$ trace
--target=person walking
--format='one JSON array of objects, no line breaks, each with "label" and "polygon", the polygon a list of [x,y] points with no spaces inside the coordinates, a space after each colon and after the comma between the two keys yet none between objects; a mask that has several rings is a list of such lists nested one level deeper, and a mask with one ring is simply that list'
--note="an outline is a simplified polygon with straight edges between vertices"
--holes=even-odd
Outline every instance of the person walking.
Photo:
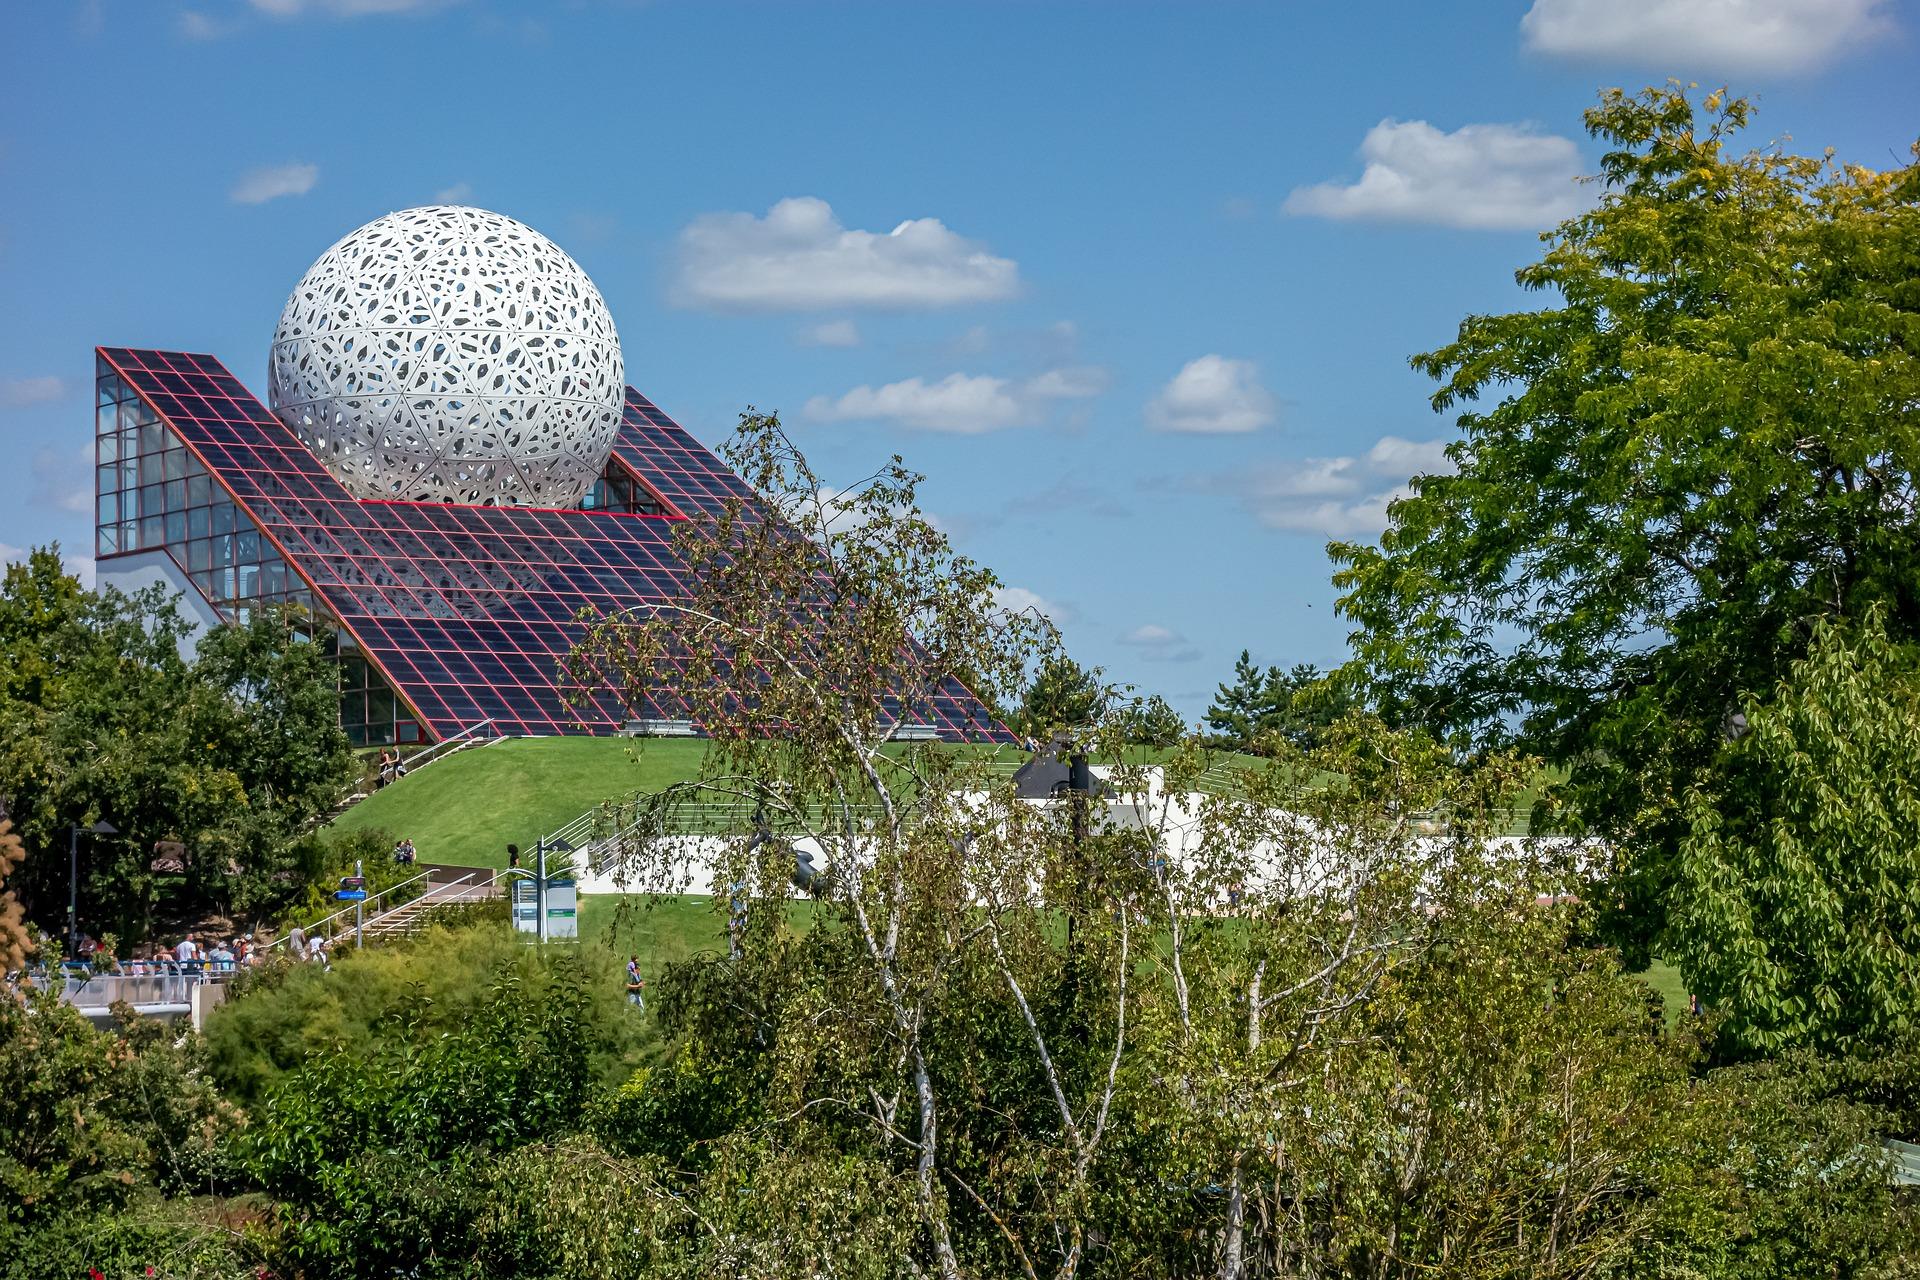
[{"label": "person walking", "polygon": [[641,1012],[645,1012],[644,996],[645,982],[641,974],[637,955],[632,955],[627,965],[627,981],[626,986],[628,1002]]},{"label": "person walking", "polygon": [[289,953],[295,960],[306,959],[307,935],[303,927],[296,923],[289,933]]}]

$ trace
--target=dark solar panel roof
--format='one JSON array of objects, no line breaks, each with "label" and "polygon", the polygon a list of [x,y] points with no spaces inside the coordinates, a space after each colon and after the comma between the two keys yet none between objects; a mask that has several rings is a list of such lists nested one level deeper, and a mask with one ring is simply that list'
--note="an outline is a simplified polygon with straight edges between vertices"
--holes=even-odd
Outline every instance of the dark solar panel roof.
[{"label": "dark solar panel roof", "polygon": [[[569,709],[562,703],[556,665],[582,632],[574,617],[585,605],[613,611],[684,594],[683,573],[669,536],[679,516],[358,500],[215,358],[205,355],[104,347],[101,354],[186,444],[275,545],[436,738],[491,719],[497,733],[554,733],[612,729],[627,716],[614,695],[601,693],[590,708]],[[727,497],[753,498],[750,488],[692,436],[630,387],[616,452],[670,507],[687,514],[718,511]],[[965,688],[951,681],[936,699],[907,719],[932,724],[947,738],[1008,740],[1009,735]],[[642,713],[671,720],[686,713],[665,696]]]}]

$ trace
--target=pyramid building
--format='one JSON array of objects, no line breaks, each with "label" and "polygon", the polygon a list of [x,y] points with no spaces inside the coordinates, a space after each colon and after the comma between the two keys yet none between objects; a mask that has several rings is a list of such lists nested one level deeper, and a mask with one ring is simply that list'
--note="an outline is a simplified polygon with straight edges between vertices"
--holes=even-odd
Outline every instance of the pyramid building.
[{"label": "pyramid building", "polygon": [[[270,409],[212,355],[113,347],[96,349],[97,561],[101,583],[128,588],[163,582],[206,627],[242,620],[261,607],[292,604],[305,608],[314,640],[338,659],[342,725],[354,745],[410,744],[455,737],[631,731],[700,732],[670,688],[658,690],[636,720],[610,689],[574,706],[563,700],[558,663],[582,634],[581,609],[616,612],[685,595],[688,571],[672,544],[674,525],[756,497],[714,454],[622,379],[616,338],[582,272],[535,232],[483,211],[434,208],[390,215],[336,244],[294,292],[273,348]],[[964,686],[951,680],[923,704],[899,710],[901,736],[1003,742],[1011,736]],[[539,242],[500,270],[486,237],[524,234]]]}]

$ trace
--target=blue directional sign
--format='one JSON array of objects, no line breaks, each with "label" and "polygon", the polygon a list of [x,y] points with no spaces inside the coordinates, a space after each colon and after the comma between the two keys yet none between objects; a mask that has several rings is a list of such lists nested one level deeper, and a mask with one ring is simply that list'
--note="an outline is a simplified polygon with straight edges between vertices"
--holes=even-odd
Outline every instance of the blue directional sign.
[{"label": "blue directional sign", "polygon": [[349,901],[358,901],[367,899],[367,892],[363,889],[344,889],[336,891],[334,896],[336,900]]}]

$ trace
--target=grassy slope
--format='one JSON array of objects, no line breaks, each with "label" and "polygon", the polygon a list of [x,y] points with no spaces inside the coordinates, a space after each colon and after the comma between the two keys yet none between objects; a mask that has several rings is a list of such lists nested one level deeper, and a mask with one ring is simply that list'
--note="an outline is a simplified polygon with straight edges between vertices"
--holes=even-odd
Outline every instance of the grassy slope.
[{"label": "grassy slope", "polygon": [[529,850],[536,837],[560,828],[601,801],[642,789],[653,790],[694,775],[706,746],[700,741],[570,737],[511,739],[494,745],[461,751],[378,792],[345,813],[331,828],[343,832],[382,828],[396,838],[412,837],[423,861],[504,868],[509,841]]},{"label": "grassy slope", "polygon": [[[725,907],[706,895],[682,895],[655,899],[644,895],[590,895],[581,900],[579,925],[581,941],[610,948],[619,956],[639,955],[644,972],[653,976],[668,964],[702,952],[725,952],[727,945]],[[813,903],[794,899],[786,906],[789,926],[802,930],[812,918]]]},{"label": "grassy slope", "polygon": [[[536,836],[557,830],[602,801],[659,788],[695,776],[706,747],[701,741],[570,737],[515,739],[460,752],[378,792],[343,815],[332,828],[339,833],[381,828],[395,838],[411,837],[424,861],[487,867],[505,867],[507,842],[530,848]],[[1213,757],[1216,768],[1202,786],[1232,786],[1232,769],[1263,769],[1265,760],[1223,751]],[[1027,759],[1017,748],[973,746],[954,749],[991,756],[1009,767]],[[1150,764],[1169,753],[1143,747],[1134,758]]]},{"label": "grassy slope", "polygon": [[1689,1011],[1689,998],[1683,978],[1677,967],[1656,958],[1648,969],[1637,975],[1661,995],[1665,1004],[1669,1022],[1676,1022]]}]

